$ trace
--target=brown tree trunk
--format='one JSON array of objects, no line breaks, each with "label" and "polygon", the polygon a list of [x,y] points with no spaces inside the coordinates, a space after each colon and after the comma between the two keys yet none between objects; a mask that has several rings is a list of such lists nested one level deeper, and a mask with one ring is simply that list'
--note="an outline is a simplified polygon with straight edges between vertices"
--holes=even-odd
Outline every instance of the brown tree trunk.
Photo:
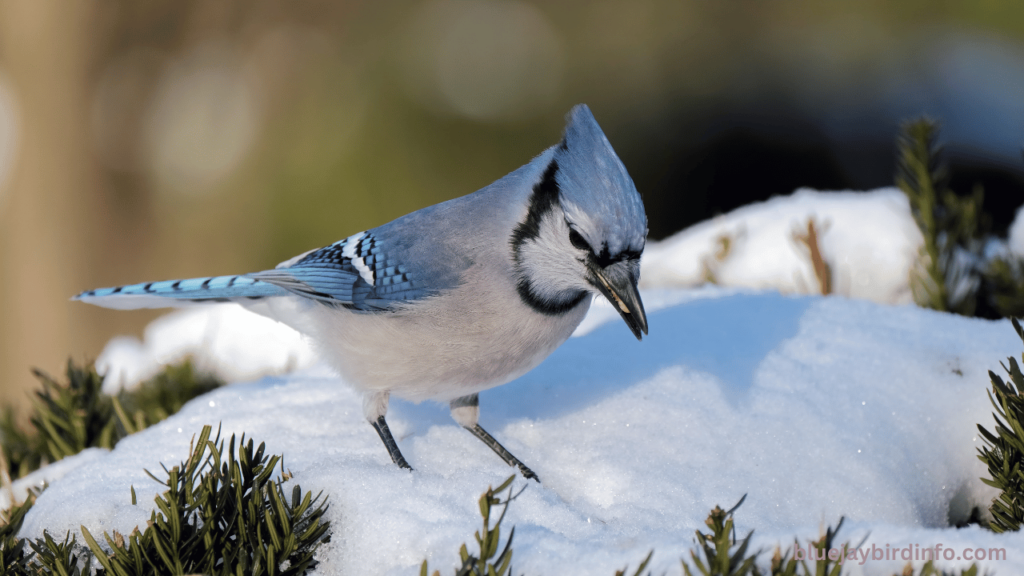
[{"label": "brown tree trunk", "polygon": [[115,257],[100,257],[109,246],[113,222],[106,205],[102,174],[90,150],[88,129],[90,61],[95,40],[89,34],[96,3],[80,1],[32,0],[0,0],[0,69],[5,72],[17,106],[17,141],[13,164],[0,193],[0,404],[24,404],[28,389],[37,386],[29,371],[34,366],[57,376],[70,355],[80,361],[92,359],[103,345],[101,333],[114,330],[113,322],[122,322],[80,304],[69,302],[69,297],[92,286],[101,266]]}]

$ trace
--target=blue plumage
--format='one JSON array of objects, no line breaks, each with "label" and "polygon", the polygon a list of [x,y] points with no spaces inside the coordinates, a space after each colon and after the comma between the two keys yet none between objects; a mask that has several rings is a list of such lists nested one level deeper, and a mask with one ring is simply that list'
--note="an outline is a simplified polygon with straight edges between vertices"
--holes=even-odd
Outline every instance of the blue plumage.
[{"label": "blue plumage", "polygon": [[72,299],[114,308],[166,307],[187,302],[200,303],[245,299],[250,300],[292,294],[330,305],[335,305],[362,312],[375,312],[388,310],[398,303],[419,298],[431,292],[415,281],[409,267],[388,255],[371,230],[350,237],[283,264],[276,269],[242,275],[172,280],[90,290],[77,295]]},{"label": "blue plumage", "polygon": [[191,302],[195,303],[225,301],[240,299],[255,299],[288,294],[285,290],[271,284],[262,282],[244,275],[235,275],[152,282],[90,290],[77,295],[73,299],[117,309],[164,307]]},{"label": "blue plumage", "polygon": [[479,426],[478,392],[508,382],[531,370],[571,335],[587,313],[594,293],[606,296],[638,340],[647,332],[647,320],[637,287],[648,226],[643,203],[628,174],[588,108],[582,104],[571,111],[563,138],[524,166],[479,191],[423,209],[286,261],[273,269],[241,275],[164,281],[86,291],[74,299],[111,308],[167,307],[215,301],[233,301],[286,322],[310,336],[347,382],[364,393],[364,416],[374,426],[396,465],[408,467],[384,419],[391,392],[412,400],[432,399],[450,402],[452,417],[530,479],[537,476]]},{"label": "blue plumage", "polygon": [[559,168],[556,177],[560,193],[560,201],[570,224],[579,224],[580,232],[598,253],[603,251],[612,256],[630,251],[639,254],[643,249],[647,234],[647,221],[642,200],[624,166],[618,158],[587,106],[577,106],[570,112],[569,121],[562,142],[555,150],[554,159]]},{"label": "blue plumage", "polygon": [[254,278],[277,285],[303,296],[327,303],[335,303],[351,309],[366,312],[386,310],[399,302],[417,299],[429,293],[428,287],[418,284],[408,266],[402,263],[385,249],[385,245],[378,240],[379,229],[363,232],[307,254],[274,270],[253,274]]}]

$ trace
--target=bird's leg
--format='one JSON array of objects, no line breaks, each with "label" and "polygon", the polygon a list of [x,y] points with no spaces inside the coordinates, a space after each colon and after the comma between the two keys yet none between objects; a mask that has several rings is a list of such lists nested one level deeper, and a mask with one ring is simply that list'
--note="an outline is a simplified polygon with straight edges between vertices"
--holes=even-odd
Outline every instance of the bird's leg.
[{"label": "bird's leg", "polygon": [[506,449],[494,438],[478,424],[466,428],[488,446],[506,462],[510,466],[518,467],[524,477],[528,479],[532,479],[540,483],[539,477]]},{"label": "bird's leg", "polygon": [[478,424],[479,410],[479,403],[477,393],[453,399],[450,404],[451,413],[454,420],[478,438],[489,447],[510,466],[517,467],[525,478],[540,481],[538,476],[505,448],[492,436]]},{"label": "bird's leg", "polygon": [[390,431],[385,419],[385,415],[388,407],[389,392],[369,392],[364,395],[363,407],[366,418],[378,433],[394,463],[401,468],[412,470],[411,466],[407,463],[400,451],[395,440]]},{"label": "bird's leg", "polygon": [[407,463],[400,451],[391,433],[383,415],[380,415],[376,421],[370,422],[379,435],[390,455],[394,463],[401,468],[412,470],[411,466]]}]

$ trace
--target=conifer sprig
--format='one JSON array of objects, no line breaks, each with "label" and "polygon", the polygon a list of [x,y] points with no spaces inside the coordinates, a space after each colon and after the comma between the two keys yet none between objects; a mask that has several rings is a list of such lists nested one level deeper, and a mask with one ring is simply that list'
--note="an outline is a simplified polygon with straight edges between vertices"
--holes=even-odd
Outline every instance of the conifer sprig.
[{"label": "conifer sprig", "polygon": [[[1024,376],[1016,359],[1011,356],[1003,367],[1010,379],[1006,382],[996,373],[989,371],[992,388],[988,393],[995,411],[993,415],[995,419],[994,433],[979,423],[978,428],[984,443],[978,450],[978,458],[986,464],[990,478],[982,478],[983,482],[1001,491],[990,507],[993,518],[989,525],[994,532],[1018,531],[1024,521],[1024,394]],[[1024,341],[1024,330],[1017,319],[1010,320],[1019,337]]]}]

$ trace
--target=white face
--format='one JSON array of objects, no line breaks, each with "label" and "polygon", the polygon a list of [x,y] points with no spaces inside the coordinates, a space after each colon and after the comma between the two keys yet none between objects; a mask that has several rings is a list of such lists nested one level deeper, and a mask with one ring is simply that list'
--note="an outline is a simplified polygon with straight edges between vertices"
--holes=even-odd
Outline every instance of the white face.
[{"label": "white face", "polygon": [[594,288],[587,280],[588,275],[587,262],[589,249],[574,246],[570,238],[571,229],[561,208],[547,211],[541,218],[538,236],[525,241],[519,249],[520,269],[531,282],[534,293],[545,300],[562,300],[581,291],[594,292]]},{"label": "white face", "polygon": [[[577,223],[570,219],[562,203],[545,202],[531,204],[528,218],[515,229],[512,239],[514,265],[518,276],[517,290],[524,303],[545,315],[561,315],[577,307],[588,295],[597,292],[609,299],[638,339],[647,332],[646,316],[637,288],[641,250],[624,250],[611,255],[607,243],[598,238],[587,239],[578,226],[591,230],[597,228],[594,222]],[[595,252],[594,244],[601,247]]]}]

